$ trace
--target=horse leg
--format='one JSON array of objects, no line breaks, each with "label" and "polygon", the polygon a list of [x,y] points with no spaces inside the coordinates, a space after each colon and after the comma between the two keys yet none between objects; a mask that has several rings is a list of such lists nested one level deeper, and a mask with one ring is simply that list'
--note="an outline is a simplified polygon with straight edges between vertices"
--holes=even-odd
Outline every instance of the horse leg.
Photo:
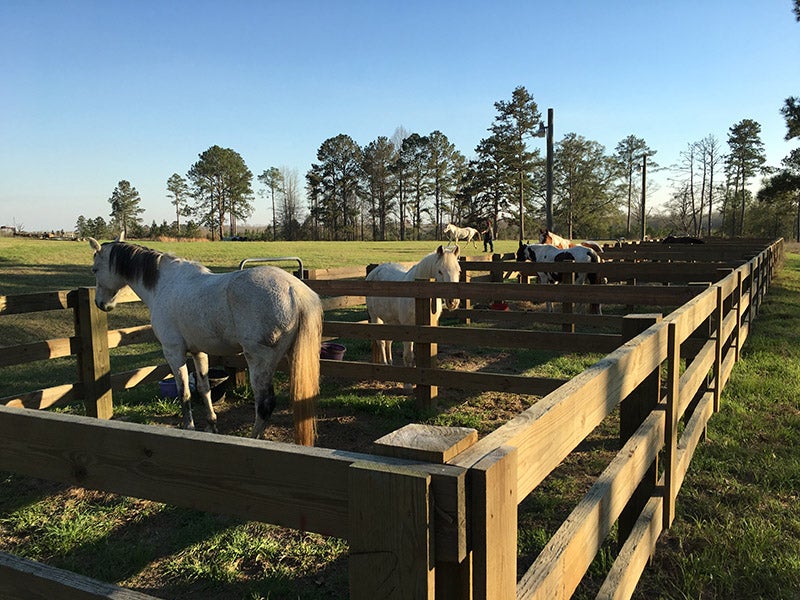
[{"label": "horse leg", "polygon": [[192,354],[195,366],[195,378],[196,390],[202,398],[206,407],[207,425],[206,430],[214,433],[218,433],[217,424],[217,417],[212,404],[210,386],[208,376],[208,354],[201,352]]},{"label": "horse leg", "polygon": [[[403,358],[404,366],[409,367],[413,367],[414,357],[413,342],[409,341],[403,342],[404,348]],[[413,390],[413,384],[409,383],[404,383],[404,390],[409,391]]]},{"label": "horse leg", "polygon": [[180,398],[182,403],[182,409],[183,429],[192,430],[195,428],[191,408],[191,393],[188,378],[188,369],[186,363],[185,351],[179,350],[168,351],[165,348],[164,355],[170,367],[176,383],[178,398]]},{"label": "horse leg", "polygon": [[262,346],[258,354],[253,354],[245,350],[244,354],[247,361],[250,374],[250,381],[254,396],[255,416],[251,437],[255,439],[260,439],[265,431],[268,420],[276,407],[276,397],[273,382],[273,377],[278,361],[277,353],[271,348],[266,348]]},{"label": "horse leg", "polygon": [[391,365],[393,364],[392,345],[392,340],[383,340],[384,347],[383,350],[384,354],[383,355],[384,360],[383,361],[384,364]]},{"label": "horse leg", "polygon": [[[381,364],[391,364],[391,340],[375,340],[373,347],[373,354],[372,361]],[[370,314],[370,323],[381,324],[385,322],[380,318],[373,318]]]}]

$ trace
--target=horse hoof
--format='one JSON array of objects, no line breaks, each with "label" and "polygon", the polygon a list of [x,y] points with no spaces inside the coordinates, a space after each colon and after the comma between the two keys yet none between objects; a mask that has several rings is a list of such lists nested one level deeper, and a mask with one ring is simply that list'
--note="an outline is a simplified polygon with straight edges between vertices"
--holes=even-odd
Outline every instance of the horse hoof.
[{"label": "horse hoof", "polygon": [[206,427],[205,431],[208,432],[217,434],[218,432],[219,434],[218,429],[216,423],[209,423]]}]

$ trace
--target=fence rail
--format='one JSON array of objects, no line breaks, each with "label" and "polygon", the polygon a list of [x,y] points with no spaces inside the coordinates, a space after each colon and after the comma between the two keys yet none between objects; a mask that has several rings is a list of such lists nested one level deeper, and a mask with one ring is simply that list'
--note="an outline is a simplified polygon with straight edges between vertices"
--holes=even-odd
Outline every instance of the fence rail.
[{"label": "fence rail", "polygon": [[[782,254],[782,240],[762,245],[751,257],[703,273],[719,275],[704,284],[658,286],[623,285],[594,287],[488,283],[372,285],[362,281],[308,281],[319,293],[333,297],[395,294],[416,297],[422,307],[432,296],[449,295],[477,300],[528,299],[679,307],[668,314],[629,315],[605,321],[620,329],[614,334],[554,334],[547,342],[597,349],[607,355],[570,381],[443,371],[431,360],[416,369],[323,360],[323,374],[409,381],[422,388],[479,386],[544,396],[535,404],[480,440],[472,430],[411,425],[377,442],[375,454],[361,454],[159,428],[17,408],[42,407],[83,398],[90,416],[110,417],[112,391],[162,377],[163,364],[111,375],[107,360],[109,348],[151,339],[147,326],[111,331],[91,302],[92,290],[0,297],[0,315],[39,310],[75,310],[76,336],[0,349],[0,366],[72,354],[78,357],[80,381],[0,399],[0,469],[77,485],[343,537],[350,544],[350,594],[352,598],[570,598],[616,522],[621,549],[597,597],[629,598],[661,532],[672,524],[677,496],[706,423],[713,414]],[[621,449],[519,581],[516,572],[517,506],[618,406]],[[527,347],[533,342],[527,331],[425,326],[400,327],[325,322],[325,335],[375,339],[384,335],[434,346],[441,343]],[[87,582],[55,577],[56,569],[0,557],[0,572],[14,574],[0,579],[0,595],[12,596],[19,589],[40,590],[63,597],[77,597]],[[528,266],[496,261],[467,266],[475,271],[489,267],[492,273],[525,272]],[[625,278],[637,277],[629,267],[645,263],[626,264]]]}]

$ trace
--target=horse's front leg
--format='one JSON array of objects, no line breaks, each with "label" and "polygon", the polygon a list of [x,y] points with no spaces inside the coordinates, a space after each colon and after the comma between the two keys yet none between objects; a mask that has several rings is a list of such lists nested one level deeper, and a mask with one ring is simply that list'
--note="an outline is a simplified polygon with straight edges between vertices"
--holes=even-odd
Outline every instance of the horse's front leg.
[{"label": "horse's front leg", "polygon": [[209,384],[208,373],[209,368],[208,361],[208,354],[201,352],[192,354],[195,366],[195,376],[196,390],[202,398],[206,407],[207,425],[206,430],[214,433],[218,433],[217,424],[217,416],[214,410],[211,398],[210,383]]},{"label": "horse's front leg", "polygon": [[186,364],[185,355],[178,352],[172,353],[165,352],[165,357],[171,368],[176,383],[178,398],[180,398],[182,403],[183,429],[192,430],[195,428],[191,408],[191,391],[189,386],[188,373],[188,369]]}]

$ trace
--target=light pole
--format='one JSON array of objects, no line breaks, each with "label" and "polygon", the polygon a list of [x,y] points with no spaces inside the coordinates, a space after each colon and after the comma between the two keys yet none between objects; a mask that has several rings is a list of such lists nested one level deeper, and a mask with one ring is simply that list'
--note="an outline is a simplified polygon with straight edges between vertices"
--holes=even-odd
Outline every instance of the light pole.
[{"label": "light pole", "polygon": [[647,154],[644,154],[642,160],[642,180],[641,203],[641,225],[640,240],[644,241],[646,233],[646,172]]},{"label": "light pole", "polygon": [[545,202],[546,216],[546,226],[549,230],[553,231],[553,212],[552,208],[553,200],[553,116],[554,112],[552,108],[548,108],[547,115],[547,125],[541,122],[539,124],[539,129],[535,137],[546,137],[546,198]]}]

